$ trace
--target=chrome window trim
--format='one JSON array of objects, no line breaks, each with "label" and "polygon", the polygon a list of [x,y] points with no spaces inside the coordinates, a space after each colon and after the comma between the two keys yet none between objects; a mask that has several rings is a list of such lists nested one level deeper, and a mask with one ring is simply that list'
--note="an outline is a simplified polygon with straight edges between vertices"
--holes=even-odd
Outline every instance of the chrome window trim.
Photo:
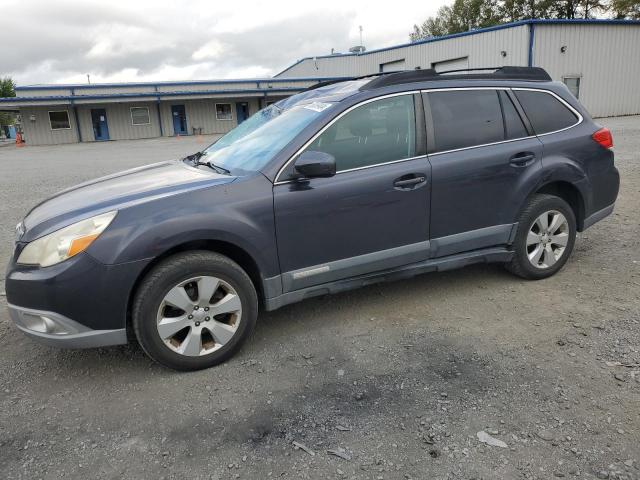
[{"label": "chrome window trim", "polygon": [[[292,182],[295,179],[280,181],[279,178],[282,173],[297,156],[301,153],[326,130],[345,115],[355,109],[363,105],[382,99],[406,95],[413,95],[421,92],[418,90],[413,90],[411,91],[397,92],[368,99],[351,106],[333,119],[320,130],[288,159],[279,170],[275,178],[274,185],[278,185]],[[382,163],[349,169],[336,172],[336,175],[347,172],[389,164],[410,160],[417,158],[426,157],[426,155],[415,157],[413,157]]]},{"label": "chrome window trim", "polygon": [[336,172],[336,175],[343,173],[412,160],[422,158],[489,146],[536,138],[561,132],[576,127],[584,121],[584,117],[580,113],[561,97],[555,93],[547,89],[523,87],[485,86],[480,86],[476,87],[449,87],[425,89],[389,94],[365,100],[350,107],[336,117],[318,132],[288,159],[278,172],[275,180],[274,185],[279,185],[293,182],[297,180],[278,181],[281,174],[293,160],[298,155],[312,143],[319,136],[343,116],[359,106],[378,100],[386,98],[404,95],[413,95],[417,93],[423,93],[447,91],[494,90],[533,91],[545,93],[554,97],[558,100],[575,115],[578,119],[576,123],[565,128],[537,135],[532,135],[518,138],[454,149],[430,153],[424,155],[382,163],[349,169]]},{"label": "chrome window trim", "polygon": [[511,90],[528,91],[536,91],[546,93],[553,96],[569,109],[578,119],[578,121],[572,125],[561,129],[537,135],[538,137],[553,134],[560,132],[565,131],[578,125],[582,123],[584,119],[582,115],[566,101],[561,97],[553,92],[548,90],[532,88],[520,87],[516,87]]},{"label": "chrome window trim", "polygon": [[535,91],[545,93],[551,95],[557,99],[577,117],[578,121],[574,124],[565,128],[537,135],[532,135],[518,138],[459,148],[429,153],[428,156],[433,156],[473,149],[528,139],[536,138],[542,136],[558,133],[567,130],[576,126],[583,122],[583,116],[574,108],[558,95],[549,90],[537,88],[517,87],[502,87],[481,86],[477,87],[462,87],[458,88],[454,87],[426,89],[420,91],[423,93],[445,91],[468,90],[512,90]]},{"label": "chrome window trim", "polygon": [[461,151],[495,145],[507,143],[528,139],[537,138],[534,134],[533,136],[522,137],[514,139],[505,140],[501,141],[484,144],[458,148],[459,149],[454,149],[429,153],[428,156],[431,157],[444,154],[453,153]]}]

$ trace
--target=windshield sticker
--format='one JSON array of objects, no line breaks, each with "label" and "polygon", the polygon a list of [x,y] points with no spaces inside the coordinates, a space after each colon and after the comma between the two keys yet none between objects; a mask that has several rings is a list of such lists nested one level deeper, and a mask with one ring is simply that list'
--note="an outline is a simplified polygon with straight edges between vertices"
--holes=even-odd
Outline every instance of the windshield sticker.
[{"label": "windshield sticker", "polygon": [[313,103],[306,105],[304,105],[304,108],[317,112],[321,112],[331,106],[331,104],[327,103],[317,102],[313,102]]}]

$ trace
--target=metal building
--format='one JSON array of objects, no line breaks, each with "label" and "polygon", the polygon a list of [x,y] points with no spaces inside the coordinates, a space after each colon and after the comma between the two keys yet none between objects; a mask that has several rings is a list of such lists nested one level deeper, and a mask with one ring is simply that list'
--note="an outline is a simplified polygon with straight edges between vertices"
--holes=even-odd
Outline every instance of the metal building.
[{"label": "metal building", "polygon": [[356,53],[339,54],[304,58],[277,74],[276,78],[308,77],[359,76],[373,73],[420,68],[434,68],[439,71],[446,70],[512,65],[517,66],[539,66],[545,68],[554,80],[564,81],[594,117],[640,114],[640,91],[638,87],[640,75],[640,21],[612,20],[526,20],[517,22],[385,48]]},{"label": "metal building", "polygon": [[423,68],[442,70],[495,67],[506,65],[541,66],[556,80],[563,81],[595,117],[640,114],[640,21],[610,20],[526,20],[518,22],[369,51],[303,58],[272,78],[216,81],[24,86],[16,88],[17,98],[0,98],[0,109],[20,112],[24,139],[31,145],[142,138],[163,136],[224,133],[267,104],[298,92],[320,81],[382,72]]},{"label": "metal building", "polygon": [[136,139],[165,136],[203,134],[224,134],[261,108],[284,97],[297,93],[318,82],[319,78],[269,79],[178,82],[23,86],[16,88],[16,98],[0,98],[0,110],[12,110],[20,113],[23,136],[28,145],[57,144],[93,141]]}]

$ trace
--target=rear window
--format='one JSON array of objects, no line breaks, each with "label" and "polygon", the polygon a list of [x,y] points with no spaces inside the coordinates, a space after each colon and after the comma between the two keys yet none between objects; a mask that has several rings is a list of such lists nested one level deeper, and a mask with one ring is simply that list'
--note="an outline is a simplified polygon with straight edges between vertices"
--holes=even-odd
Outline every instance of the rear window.
[{"label": "rear window", "polygon": [[473,90],[465,91],[458,91],[429,92],[428,97],[434,125],[435,151],[445,151],[491,143],[501,141],[505,139],[503,120],[497,90]]},{"label": "rear window", "polygon": [[563,129],[574,125],[578,120],[574,113],[555,97],[548,93],[538,91],[514,90],[516,95],[532,125],[535,133],[539,135]]}]

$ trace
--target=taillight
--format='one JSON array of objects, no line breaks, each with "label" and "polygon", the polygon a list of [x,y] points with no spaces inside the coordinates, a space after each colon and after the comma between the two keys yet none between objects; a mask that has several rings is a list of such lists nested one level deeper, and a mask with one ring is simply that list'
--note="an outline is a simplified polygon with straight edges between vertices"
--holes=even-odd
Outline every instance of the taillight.
[{"label": "taillight", "polygon": [[602,128],[592,134],[592,139],[602,146],[606,148],[613,148],[613,139],[610,130],[606,128]]}]

